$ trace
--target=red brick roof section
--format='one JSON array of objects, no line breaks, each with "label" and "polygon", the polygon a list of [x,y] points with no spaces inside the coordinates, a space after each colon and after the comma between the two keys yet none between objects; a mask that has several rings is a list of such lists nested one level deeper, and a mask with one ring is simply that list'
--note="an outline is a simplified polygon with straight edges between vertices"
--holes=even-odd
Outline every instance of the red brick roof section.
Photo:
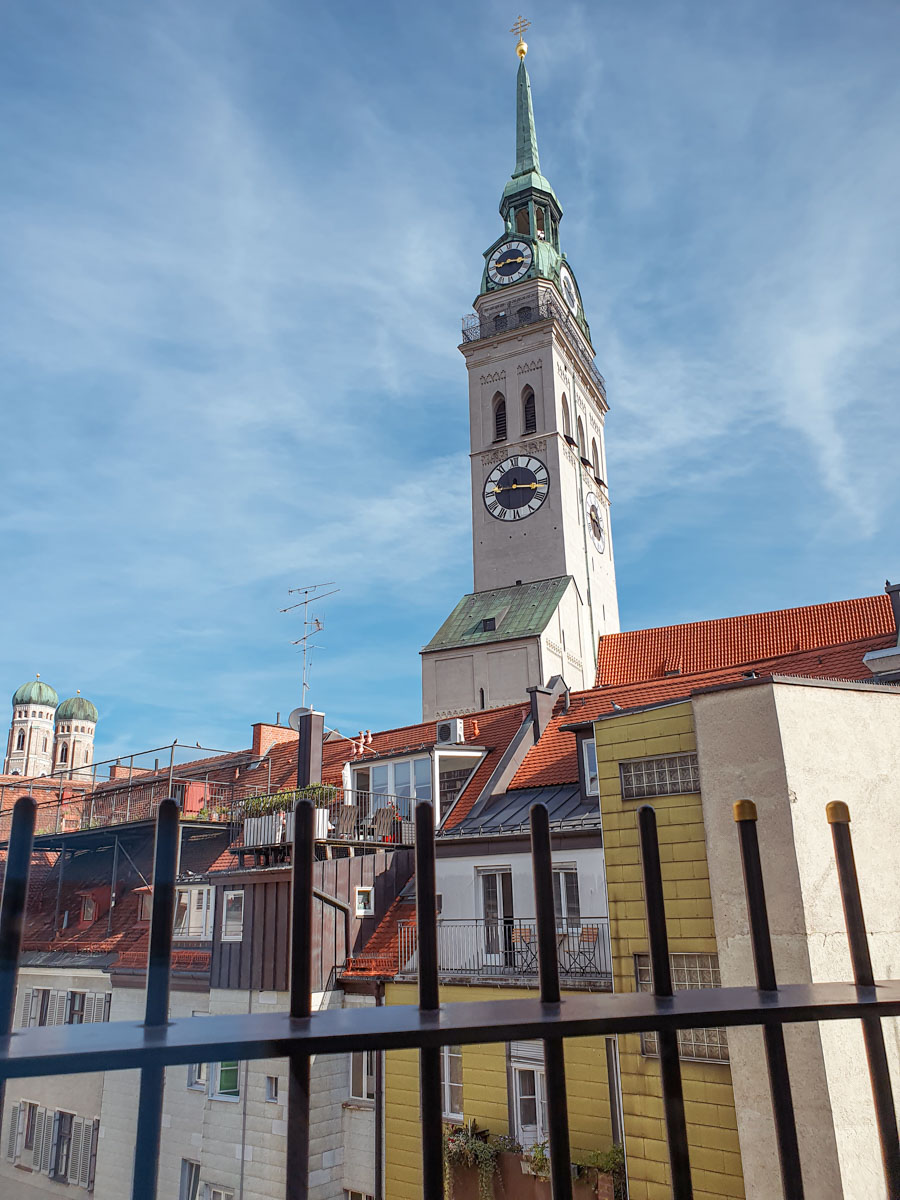
[{"label": "red brick roof section", "polygon": [[399,922],[407,920],[415,921],[416,909],[415,900],[401,895],[395,899],[361,953],[348,959],[341,977],[350,978],[394,977],[399,969]]},{"label": "red brick roof section", "polygon": [[890,600],[885,594],[844,601],[607,635],[600,639],[596,685],[612,687],[666,676],[666,672],[678,671],[684,676],[769,659],[796,652],[841,644],[895,632]]},{"label": "red brick roof section", "polygon": [[614,705],[625,710],[689,697],[693,692],[720,684],[738,682],[751,669],[761,676],[776,674],[811,678],[871,680],[871,675],[863,663],[863,656],[870,651],[895,644],[895,635],[889,634],[849,643],[735,665],[719,670],[645,681],[616,687],[601,687],[572,695],[568,713],[554,716],[538,744],[530,750],[511,785],[512,789],[573,783],[578,780],[575,734],[561,730],[561,726],[590,721],[601,715],[615,711]]}]

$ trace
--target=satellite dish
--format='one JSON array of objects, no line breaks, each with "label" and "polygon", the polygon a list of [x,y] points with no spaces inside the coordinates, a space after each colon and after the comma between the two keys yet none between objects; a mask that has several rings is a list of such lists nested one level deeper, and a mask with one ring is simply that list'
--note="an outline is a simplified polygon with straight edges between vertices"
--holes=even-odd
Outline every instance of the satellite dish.
[{"label": "satellite dish", "polygon": [[291,712],[288,718],[288,724],[294,731],[299,731],[301,718],[312,710],[308,708],[298,707]]}]

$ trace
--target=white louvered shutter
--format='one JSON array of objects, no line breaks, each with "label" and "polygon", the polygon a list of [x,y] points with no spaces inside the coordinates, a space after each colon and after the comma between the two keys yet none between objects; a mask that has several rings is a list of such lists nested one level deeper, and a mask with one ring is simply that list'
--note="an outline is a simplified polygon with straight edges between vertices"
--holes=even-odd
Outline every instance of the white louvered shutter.
[{"label": "white louvered shutter", "polygon": [[[60,993],[55,989],[51,989],[49,992],[47,1010],[46,1023],[48,1026],[58,1024],[56,1017],[57,1003]],[[65,992],[62,994],[65,999]]]},{"label": "white louvered shutter", "polygon": [[42,1173],[49,1175],[51,1162],[55,1154],[58,1128],[59,1113],[48,1109],[44,1125],[40,1168]]},{"label": "white louvered shutter", "polygon": [[96,997],[94,993],[86,993],[85,997],[83,1015],[83,1023],[92,1023],[96,1020],[95,1013],[96,1001],[98,998],[102,1000],[102,997]]},{"label": "white louvered shutter", "polygon": [[94,1176],[94,1167],[96,1152],[96,1146],[99,1130],[99,1119],[92,1122],[86,1120],[84,1126],[84,1134],[79,1181],[81,1187],[88,1189],[93,1188]]},{"label": "white louvered shutter", "polygon": [[11,1161],[15,1161],[18,1139],[19,1111],[19,1104],[14,1104],[11,1109],[9,1127],[7,1136],[6,1153],[6,1157]]},{"label": "white louvered shutter", "polygon": [[82,1118],[74,1117],[72,1121],[69,1163],[67,1179],[69,1183],[79,1185],[80,1170],[85,1128],[85,1123]]},{"label": "white louvered shutter", "polygon": [[29,988],[22,989],[18,1023],[19,1027],[27,1027],[30,1023],[33,994],[33,989]]},{"label": "white louvered shutter", "polygon": [[48,1024],[52,1024],[61,1025],[66,1023],[68,1013],[69,993],[65,991],[60,991],[57,995],[55,1019],[51,1021],[48,1016]]},{"label": "white louvered shutter", "polygon": [[510,1057],[518,1062],[533,1064],[542,1067],[544,1063],[544,1050],[543,1043],[537,1039],[532,1041],[521,1041],[509,1043],[510,1051]]},{"label": "white louvered shutter", "polygon": [[[112,996],[112,992],[104,994],[104,1003],[102,1011],[102,1015],[96,1015],[96,1020],[101,1021],[108,1022],[110,1019]],[[94,1013],[97,1013],[96,1008]]]},{"label": "white louvered shutter", "polygon": [[32,1166],[34,1170],[40,1171],[43,1142],[43,1136],[47,1114],[46,1109],[39,1107],[35,1115],[34,1136],[32,1154]]}]

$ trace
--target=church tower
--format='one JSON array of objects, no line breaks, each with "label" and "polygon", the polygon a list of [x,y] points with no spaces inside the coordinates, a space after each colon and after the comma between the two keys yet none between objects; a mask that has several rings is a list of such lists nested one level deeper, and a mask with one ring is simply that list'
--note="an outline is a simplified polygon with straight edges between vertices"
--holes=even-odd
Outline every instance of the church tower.
[{"label": "church tower", "polygon": [[4,775],[38,776],[49,774],[53,764],[54,742],[54,718],[59,701],[57,692],[37,675],[35,679],[27,682],[17,689],[12,698],[12,717],[4,766]]},{"label": "church tower", "polygon": [[561,205],[548,179],[541,174],[529,77],[525,65],[526,45],[519,34],[516,111],[516,163],[499,205],[505,230],[488,249],[474,316],[464,319],[462,347],[469,378],[474,584],[423,651],[423,718],[437,719],[527,698],[527,689],[561,675],[572,689],[593,686],[599,636],[618,630],[618,612],[610,525],[604,425],[608,408],[604,381],[594,362],[594,351],[575,273],[560,247]]}]

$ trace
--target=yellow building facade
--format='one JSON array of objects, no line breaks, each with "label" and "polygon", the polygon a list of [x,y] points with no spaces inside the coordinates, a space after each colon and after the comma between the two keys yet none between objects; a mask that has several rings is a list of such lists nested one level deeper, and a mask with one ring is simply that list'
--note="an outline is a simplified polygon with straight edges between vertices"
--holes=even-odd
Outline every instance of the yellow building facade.
[{"label": "yellow building facade", "polygon": [[[649,984],[648,947],[636,811],[644,803],[656,811],[669,943],[675,987],[718,984],[718,963],[701,800],[696,775],[696,741],[690,700],[636,712],[615,714],[597,721],[594,726],[606,866],[614,992],[628,992]],[[731,1074],[727,1060],[727,1043],[720,1031],[692,1031],[682,1041],[681,1066],[695,1200],[745,1197]],[[637,1034],[618,1037],[630,1200],[670,1200],[667,1146],[658,1059],[652,1055],[654,1045]],[[671,794],[651,794],[657,777],[662,788],[689,786],[696,790]],[[667,782],[680,773],[682,783]]]},{"label": "yellow building facade", "polygon": [[[389,1051],[385,1056],[385,1193],[388,1200],[421,1200],[421,1133],[419,1119],[419,1067],[417,1050]],[[566,1075],[572,1155],[574,1160],[594,1150],[608,1150],[612,1142],[605,1039],[601,1038],[579,1038],[566,1041]],[[462,1047],[462,1113],[465,1122],[474,1121],[493,1135],[511,1133],[510,1073],[507,1043],[500,1042]],[[492,986],[449,986],[440,987],[441,1004],[476,1000],[485,1001],[538,996],[538,990]],[[416,1004],[418,992],[413,984],[387,984],[384,998],[387,1004]],[[603,994],[597,994],[598,1003],[603,1003]],[[503,1025],[498,1021],[498,1034]]]}]

